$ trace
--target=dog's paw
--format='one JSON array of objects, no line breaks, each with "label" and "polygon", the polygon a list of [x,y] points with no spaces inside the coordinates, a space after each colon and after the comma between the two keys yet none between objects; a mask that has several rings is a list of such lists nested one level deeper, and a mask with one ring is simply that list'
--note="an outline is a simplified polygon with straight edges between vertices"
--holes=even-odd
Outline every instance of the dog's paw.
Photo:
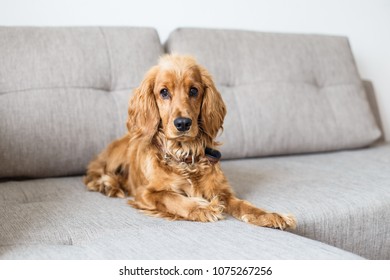
[{"label": "dog's paw", "polygon": [[241,219],[245,222],[259,226],[274,228],[281,229],[281,230],[288,229],[295,229],[297,224],[296,220],[294,216],[289,214],[288,215],[284,215],[276,213],[264,213],[259,215],[253,214],[247,214],[242,216]]},{"label": "dog's paw", "polygon": [[118,183],[116,179],[108,175],[102,175],[98,180],[94,180],[89,182],[86,184],[89,191],[97,191],[102,193],[110,197],[112,197],[125,198],[126,196],[125,192],[118,186]]},{"label": "dog's paw", "polygon": [[190,213],[189,212],[188,219],[193,221],[208,222],[214,222],[223,219],[223,215],[222,214],[224,210],[224,206],[220,204],[219,200],[217,198],[213,198],[209,203],[207,200],[198,200],[198,204]]}]

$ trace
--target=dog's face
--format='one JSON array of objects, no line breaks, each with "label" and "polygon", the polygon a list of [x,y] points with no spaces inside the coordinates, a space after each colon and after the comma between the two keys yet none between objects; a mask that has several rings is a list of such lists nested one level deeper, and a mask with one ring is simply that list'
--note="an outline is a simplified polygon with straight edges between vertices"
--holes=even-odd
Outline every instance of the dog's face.
[{"label": "dog's face", "polygon": [[199,129],[198,121],[203,98],[204,90],[200,71],[197,66],[185,61],[170,60],[164,62],[157,73],[154,88],[154,94],[160,115],[162,128],[166,136],[170,140],[187,141],[193,139],[198,135]]},{"label": "dog's face", "polygon": [[203,137],[207,138],[205,142],[210,143],[216,136],[223,123],[226,112],[225,105],[220,94],[217,90],[209,73],[191,57],[178,55],[166,55],[160,59],[159,64],[151,68],[131,99],[129,106],[129,116],[127,124],[129,131],[134,131],[137,135],[149,138],[153,137],[159,128],[162,129],[167,139],[181,142],[190,141],[197,137]]}]

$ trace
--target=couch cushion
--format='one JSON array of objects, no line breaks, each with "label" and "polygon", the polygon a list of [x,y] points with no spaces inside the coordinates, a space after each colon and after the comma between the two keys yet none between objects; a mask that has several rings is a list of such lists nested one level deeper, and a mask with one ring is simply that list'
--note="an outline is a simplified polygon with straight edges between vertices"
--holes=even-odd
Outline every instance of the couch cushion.
[{"label": "couch cushion", "polygon": [[295,214],[299,225],[294,233],[338,247],[370,259],[390,259],[390,143],[371,148],[359,150],[296,156],[223,161],[223,168],[238,196],[247,199],[257,206],[274,211]]},{"label": "couch cushion", "polygon": [[28,27],[0,27],[0,177],[26,176],[31,177],[57,176],[83,173],[88,162],[112,140],[121,136],[126,131],[125,126],[128,100],[133,88],[137,87],[147,69],[155,64],[162,52],[162,48],[156,31],[149,28],[114,28],[84,27],[64,28],[56,27],[50,28]]},{"label": "couch cushion", "polygon": [[380,137],[380,131],[375,122],[367,101],[362,83],[358,74],[348,41],[345,37],[310,35],[277,34],[243,31],[182,28],[172,32],[166,43],[166,51],[194,55],[213,75],[227,105],[228,111],[221,140],[225,144],[222,148],[224,158],[236,158],[334,150],[360,147],[368,145]]},{"label": "couch cushion", "polygon": [[87,191],[80,176],[67,178],[45,179],[0,183],[0,259],[359,259],[360,257],[337,248],[287,232],[248,225],[229,217],[225,220],[214,223],[202,223],[182,221],[169,221],[159,218],[149,217],[132,208],[126,204],[126,199],[109,198],[99,193]]}]

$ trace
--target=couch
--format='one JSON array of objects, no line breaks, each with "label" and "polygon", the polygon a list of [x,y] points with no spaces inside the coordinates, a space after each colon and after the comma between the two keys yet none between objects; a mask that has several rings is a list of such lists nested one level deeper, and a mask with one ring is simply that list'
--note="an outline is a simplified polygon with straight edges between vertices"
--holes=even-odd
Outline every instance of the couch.
[{"label": "couch", "polygon": [[[347,38],[338,36],[264,33],[251,31],[180,28],[172,32],[166,42],[162,44],[155,29],[136,27],[0,27],[0,259],[390,259],[390,145],[383,140],[371,84],[361,80]],[[299,223],[295,230],[283,231],[249,225],[230,217],[214,223],[171,221],[147,216],[128,206],[125,199],[107,197],[97,192],[88,192],[81,180],[88,163],[110,142],[126,133],[127,104],[133,89],[138,86],[148,68],[155,64],[162,54],[174,52],[192,55],[211,72],[227,106],[228,112],[221,135],[222,167],[238,196],[266,209],[283,213],[294,213]]]}]

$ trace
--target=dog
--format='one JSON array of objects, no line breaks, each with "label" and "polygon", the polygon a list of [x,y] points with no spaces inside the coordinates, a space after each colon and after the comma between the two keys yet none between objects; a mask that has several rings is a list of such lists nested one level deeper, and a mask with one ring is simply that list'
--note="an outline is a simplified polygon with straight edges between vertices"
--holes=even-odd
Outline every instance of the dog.
[{"label": "dog", "polygon": [[149,70],[129,101],[127,125],[128,133],[112,143],[93,160],[88,166],[84,182],[89,190],[100,192],[110,197],[121,197],[131,196],[135,199],[128,201],[129,205],[149,215],[175,220],[183,220],[205,222],[212,222],[223,219],[223,214],[227,213],[242,221],[259,226],[282,229],[295,228],[296,222],[294,216],[268,212],[236,197],[221,168],[219,161],[221,154],[216,148],[219,144],[215,139],[222,127],[226,112],[225,104],[208,71],[191,56],[174,54],[161,57],[158,64]]}]

